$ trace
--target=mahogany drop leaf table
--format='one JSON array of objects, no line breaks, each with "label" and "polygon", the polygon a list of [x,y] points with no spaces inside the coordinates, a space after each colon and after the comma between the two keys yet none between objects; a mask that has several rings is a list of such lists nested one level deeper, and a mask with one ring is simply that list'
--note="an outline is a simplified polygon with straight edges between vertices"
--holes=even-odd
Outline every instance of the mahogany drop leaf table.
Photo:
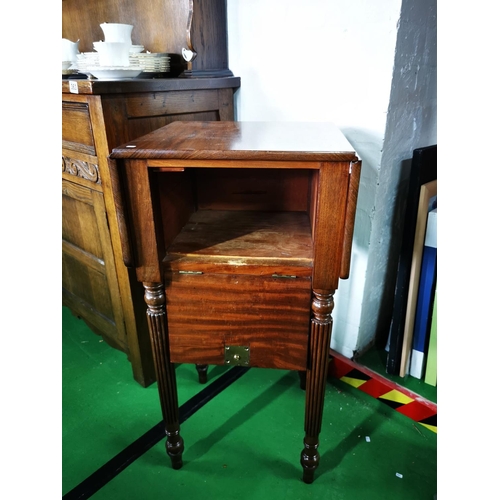
[{"label": "mahogany drop leaf table", "polygon": [[185,122],[177,121],[114,149],[109,157],[109,163],[119,222],[123,259],[144,286],[149,329],[153,348],[160,400],[167,435],[166,448],[174,469],[182,467],[183,439],[180,434],[179,415],[174,363],[192,363],[202,367],[206,365],[234,365],[295,370],[306,374],[305,435],[301,459],[304,482],[311,483],[319,463],[318,449],[323,410],[335,292],[339,281],[348,277],[361,162],[350,144],[336,127],[327,123],[215,122]]}]

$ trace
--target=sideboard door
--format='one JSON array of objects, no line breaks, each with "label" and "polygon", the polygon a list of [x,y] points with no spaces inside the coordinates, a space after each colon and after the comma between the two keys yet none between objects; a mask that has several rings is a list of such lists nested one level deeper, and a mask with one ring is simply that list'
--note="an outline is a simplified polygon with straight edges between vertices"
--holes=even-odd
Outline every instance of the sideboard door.
[{"label": "sideboard door", "polygon": [[111,293],[118,288],[114,259],[109,232],[103,194],[99,191],[63,179],[62,194],[62,208],[64,215],[62,222],[62,271],[63,303],[84,320],[95,332],[100,334],[113,346],[126,351],[126,336],[121,304],[117,303],[118,293]]}]

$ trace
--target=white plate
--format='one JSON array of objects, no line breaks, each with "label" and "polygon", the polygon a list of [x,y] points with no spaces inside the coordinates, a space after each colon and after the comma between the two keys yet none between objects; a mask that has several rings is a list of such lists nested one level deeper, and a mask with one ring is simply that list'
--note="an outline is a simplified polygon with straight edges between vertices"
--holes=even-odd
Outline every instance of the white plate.
[{"label": "white plate", "polygon": [[142,72],[142,68],[137,69],[119,68],[108,68],[103,67],[99,68],[86,68],[86,70],[93,75],[96,79],[116,80],[130,78],[134,78],[138,76]]},{"label": "white plate", "polygon": [[140,53],[144,50],[144,46],[142,45],[132,45],[130,49],[130,53]]}]

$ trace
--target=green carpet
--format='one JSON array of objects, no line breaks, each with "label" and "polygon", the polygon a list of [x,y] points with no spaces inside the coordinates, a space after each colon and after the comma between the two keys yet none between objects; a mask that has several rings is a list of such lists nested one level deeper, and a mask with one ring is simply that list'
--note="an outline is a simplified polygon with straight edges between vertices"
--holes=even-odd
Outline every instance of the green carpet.
[{"label": "green carpet", "polygon": [[[92,496],[96,500],[185,498],[190,499],[251,499],[266,500],[324,498],[352,500],[377,499],[416,500],[433,499],[437,489],[437,435],[381,403],[336,379],[328,381],[320,446],[321,461],[312,485],[301,482],[300,453],[302,449],[305,392],[300,389],[297,373],[253,368],[182,424],[181,433],[185,442],[184,467],[177,471],[171,469],[163,440],[140,457]],[[133,380],[131,368],[124,354],[109,347],[88,329],[84,322],[74,317],[63,307],[63,452],[62,491],[63,495],[160,421],[161,416],[155,384],[145,390]],[[191,365],[179,365],[176,370],[181,405],[204,387],[198,383],[196,368]],[[226,371],[224,367],[209,367],[209,383]]]}]

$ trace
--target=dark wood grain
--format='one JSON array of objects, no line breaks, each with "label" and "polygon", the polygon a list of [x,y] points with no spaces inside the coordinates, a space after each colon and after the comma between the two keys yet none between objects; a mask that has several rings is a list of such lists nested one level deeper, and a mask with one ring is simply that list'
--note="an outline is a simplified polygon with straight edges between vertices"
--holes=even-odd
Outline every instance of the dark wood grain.
[{"label": "dark wood grain", "polygon": [[[211,122],[175,122],[153,132],[114,149],[112,154],[114,158],[221,160],[301,161],[305,162],[334,161],[357,161],[357,157],[349,143],[336,127],[331,124],[305,123],[251,122],[219,122],[215,125]],[[309,165],[305,163],[301,168],[318,168],[317,165]]]},{"label": "dark wood grain", "polygon": [[176,236],[180,233],[182,229],[196,209],[196,202],[193,184],[193,172],[188,169],[186,171],[170,170],[166,176],[164,172],[154,176],[154,181],[158,186],[158,190],[161,194],[160,199],[162,222],[164,238],[164,247],[168,248]]},{"label": "dark wood grain", "polygon": [[164,288],[161,283],[144,283],[145,295],[145,301],[147,305],[147,314],[152,347],[155,361],[156,376],[160,397],[161,406],[167,438],[166,445],[167,453],[171,459],[173,468],[178,469],[183,466],[182,455],[184,448],[184,442],[180,435],[178,400],[175,370],[174,365],[170,362],[169,347],[169,337],[167,333],[167,326],[165,308],[165,297]]},{"label": "dark wood grain", "polygon": [[229,275],[216,274],[186,275],[173,273],[166,276],[167,311],[170,342],[170,354],[172,362],[222,365],[224,361],[224,349],[225,345],[250,346],[250,366],[298,370],[304,370],[306,365],[310,311],[311,281],[306,278],[288,279],[235,274]]},{"label": "dark wood grain", "polygon": [[243,266],[247,264],[259,264],[265,267],[269,261],[276,265],[301,266],[312,267],[312,241],[309,221],[306,213],[296,212],[223,211],[215,210],[200,210],[193,214],[167,251],[167,257],[170,262],[182,257],[188,257],[197,261],[200,257],[207,261],[233,261],[233,266]]},{"label": "dark wood grain", "polygon": [[333,294],[324,294],[313,291],[311,329],[309,347],[310,353],[306,376],[306,402],[304,447],[301,457],[301,463],[303,467],[303,480],[307,483],[313,483],[314,473],[319,465],[320,456],[318,451],[324,403],[324,398],[328,368],[328,358],[332,326]]},{"label": "dark wood grain", "polygon": [[154,214],[155,196],[150,187],[146,161],[135,161],[127,166],[126,183],[126,189],[128,193],[127,207],[128,211],[127,218],[131,225],[128,231],[131,235],[137,279],[142,282],[162,282],[162,277],[160,269],[160,258],[164,257],[163,237],[158,214]]},{"label": "dark wood grain", "polygon": [[313,288],[319,291],[323,290],[326,294],[337,289],[340,275],[345,227],[345,216],[346,210],[350,163],[341,161],[334,163],[324,163],[319,173],[317,192],[317,201],[315,218],[314,245],[314,261]]},{"label": "dark wood grain", "polygon": [[130,24],[134,26],[131,37],[133,44],[142,45],[151,52],[166,52],[181,53],[182,46],[186,43],[186,35],[185,30],[189,8],[189,1],[149,0],[147,7],[143,3],[136,0],[90,0],[85,3],[85,9],[78,0],[65,0],[62,4],[62,37],[73,41],[80,40],[79,47],[80,51],[89,52],[93,50],[93,42],[105,39],[100,24],[104,22]]},{"label": "dark wood grain", "polygon": [[190,37],[193,49],[198,54],[192,63],[190,71],[183,73],[187,76],[227,76],[232,74],[228,67],[227,23],[226,4],[226,0],[193,0],[193,11],[192,22],[190,30]]},{"label": "dark wood grain", "polygon": [[62,222],[62,263],[63,303],[84,319],[92,330],[101,334],[109,343],[123,351],[127,351],[126,333],[123,322],[123,315],[119,301],[118,284],[112,267],[114,260],[111,242],[107,228],[106,214],[102,192],[69,182],[63,181],[62,209],[65,215]]},{"label": "dark wood grain", "polygon": [[168,92],[163,92],[155,95],[151,100],[148,95],[138,94],[132,95],[127,99],[126,108],[127,115],[131,118],[137,118],[145,116],[158,116],[170,114],[191,113],[196,113],[214,110],[219,108],[218,92],[215,88],[208,90],[199,90]]},{"label": "dark wood grain", "polygon": [[222,210],[229,210],[233,209],[244,210],[271,211],[297,211],[306,212],[308,208],[310,171],[295,169],[247,169],[212,168],[208,169],[196,169],[196,186],[197,204],[199,209]]},{"label": "dark wood grain", "polygon": [[62,109],[62,135],[63,147],[95,156],[95,147],[88,107],[87,102],[63,102]]},{"label": "dark wood grain", "polygon": [[126,210],[123,200],[122,195],[123,188],[120,182],[120,177],[114,160],[109,159],[108,164],[110,175],[110,186],[114,195],[116,216],[122,251],[122,256],[124,264],[128,267],[133,267],[134,261],[130,238],[128,231],[128,224]]},{"label": "dark wood grain", "polygon": [[346,211],[345,228],[343,246],[341,267],[340,276],[341,279],[346,279],[349,277],[351,256],[354,228],[355,217],[361,170],[361,162],[353,162],[351,165],[351,173],[349,179],[348,197]]},{"label": "dark wood grain", "polygon": [[[167,92],[212,89],[229,90],[232,97],[232,89],[240,87],[241,81],[239,77],[222,77],[220,78],[198,78],[194,79],[186,78],[172,78],[142,79],[138,78],[122,80],[72,80],[71,85],[77,85],[78,95],[104,95],[128,93]],[[70,82],[67,80],[62,80],[62,93],[70,93]]]}]

